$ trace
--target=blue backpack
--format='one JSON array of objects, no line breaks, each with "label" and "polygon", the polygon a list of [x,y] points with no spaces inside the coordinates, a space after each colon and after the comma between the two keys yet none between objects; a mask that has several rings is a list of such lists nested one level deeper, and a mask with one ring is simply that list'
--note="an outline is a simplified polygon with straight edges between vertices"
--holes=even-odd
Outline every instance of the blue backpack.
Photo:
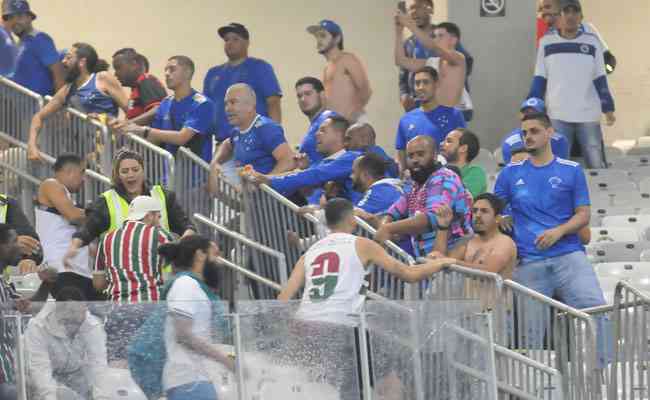
[{"label": "blue backpack", "polygon": [[[149,399],[157,399],[163,395],[162,377],[167,355],[164,335],[164,331],[167,314],[167,307],[158,307],[137,331],[127,350],[129,371],[134,380]],[[213,315],[216,311],[214,305],[220,301],[219,297],[214,294],[204,282],[192,273],[183,271],[176,274],[162,289],[161,299],[165,301],[167,295],[175,280],[182,276],[188,276],[196,280],[213,304]]]}]

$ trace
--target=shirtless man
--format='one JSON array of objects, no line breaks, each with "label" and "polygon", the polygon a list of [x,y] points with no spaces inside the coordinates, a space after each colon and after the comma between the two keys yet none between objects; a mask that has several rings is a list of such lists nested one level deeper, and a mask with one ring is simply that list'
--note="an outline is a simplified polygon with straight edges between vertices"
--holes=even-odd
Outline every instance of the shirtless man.
[{"label": "shirtless man", "polygon": [[[498,273],[504,279],[511,279],[513,270],[517,262],[517,254],[516,245],[510,237],[501,233],[498,227],[498,220],[503,208],[503,202],[492,193],[483,193],[477,197],[473,204],[472,211],[473,218],[472,223],[476,235],[468,241],[449,250],[447,248],[447,240],[448,230],[438,230],[435,251],[428,256],[433,257],[441,256],[457,259],[459,265],[494,273]],[[453,217],[452,210],[446,205],[437,210],[437,218],[439,226],[448,226]]]},{"label": "shirtless man", "polygon": [[[455,49],[460,39],[460,30],[457,25],[447,22],[436,25],[434,32],[435,38],[431,37],[429,33],[419,28],[411,17],[399,12],[395,19],[396,28],[395,55],[395,61],[396,65],[407,69],[412,72],[416,72],[426,65],[431,66],[436,69],[440,77],[437,98],[438,103],[448,107],[471,108],[471,103],[465,88],[466,68],[466,60],[464,55]],[[424,46],[434,51],[440,57],[433,57],[425,60],[406,57],[402,40],[404,27],[409,29]]]},{"label": "shirtless man", "polygon": [[364,122],[365,108],[371,96],[372,92],[366,70],[357,56],[351,53],[343,51],[343,35],[340,25],[330,20],[323,20],[317,25],[309,26],[306,30],[317,38],[317,51],[326,58],[327,62],[324,72],[323,82],[325,89],[325,96],[327,104],[327,108],[343,116],[352,123],[360,121]]}]

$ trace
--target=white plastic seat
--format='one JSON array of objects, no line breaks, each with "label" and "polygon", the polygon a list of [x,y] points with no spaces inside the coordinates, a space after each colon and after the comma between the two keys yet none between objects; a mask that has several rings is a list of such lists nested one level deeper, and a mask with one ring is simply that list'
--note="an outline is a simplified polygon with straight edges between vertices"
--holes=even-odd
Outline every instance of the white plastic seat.
[{"label": "white plastic seat", "polygon": [[636,215],[628,215],[608,216],[602,219],[601,223],[602,227],[620,227],[636,229],[639,235],[639,237],[643,238],[648,227],[650,227],[650,215],[646,214],[638,214]]},{"label": "white plastic seat", "polygon": [[637,213],[638,209],[631,207],[601,207],[591,206],[591,219],[590,223],[592,227],[596,227],[601,226],[601,222],[603,218],[607,216],[620,215],[631,215]]},{"label": "white plastic seat", "polygon": [[595,244],[605,242],[635,242],[639,241],[639,235],[636,229],[630,228],[608,227],[597,227],[595,228],[591,228],[591,243]]},{"label": "white plastic seat", "polygon": [[596,263],[619,262],[636,262],[640,261],[642,252],[650,249],[650,242],[646,241],[642,241],[638,242],[603,242],[594,244],[587,247],[587,254],[591,262]]},{"label": "white plastic seat", "polygon": [[617,169],[586,169],[585,174],[588,180],[596,179],[601,180],[621,181],[625,181],[629,180],[629,174],[627,170]]},{"label": "white plastic seat", "polygon": [[612,146],[605,146],[604,149],[606,156],[607,160],[621,158],[625,157],[625,154],[622,149]]},{"label": "white plastic seat", "polygon": [[594,266],[598,277],[614,277],[620,280],[625,280],[631,283],[646,280],[650,280],[650,262],[611,262],[609,263],[601,263]]},{"label": "white plastic seat", "polygon": [[503,154],[501,148],[498,148],[492,153],[496,162],[499,167],[504,167],[505,165],[505,161],[503,158]]},{"label": "white plastic seat", "polygon": [[639,188],[640,192],[646,193],[650,193],[650,176],[643,179],[639,182]]},{"label": "white plastic seat", "polygon": [[108,368],[95,378],[92,399],[105,399],[142,400],[147,400],[146,396],[132,378],[128,369]]},{"label": "white plastic seat", "polygon": [[650,143],[645,143],[641,144],[638,144],[627,151],[627,155],[632,156],[646,155],[650,155]]},{"label": "white plastic seat", "polygon": [[650,208],[650,194],[637,191],[613,191],[609,192],[600,192],[594,193],[591,197],[591,201],[592,207],[604,208],[609,207],[633,207],[639,209],[646,208]]},{"label": "white plastic seat", "polygon": [[619,181],[607,179],[601,180],[592,180],[588,181],[588,185],[590,193],[605,192],[615,193],[622,191],[627,191],[632,192],[638,189],[635,183],[631,181],[627,180],[623,181]]}]

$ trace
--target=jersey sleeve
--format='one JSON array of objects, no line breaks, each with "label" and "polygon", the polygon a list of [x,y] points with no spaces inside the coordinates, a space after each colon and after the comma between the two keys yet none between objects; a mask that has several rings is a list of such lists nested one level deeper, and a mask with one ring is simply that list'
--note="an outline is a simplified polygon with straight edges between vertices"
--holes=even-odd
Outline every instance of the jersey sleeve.
[{"label": "jersey sleeve", "polygon": [[171,312],[187,318],[193,318],[197,314],[200,303],[203,299],[198,294],[203,293],[203,291],[196,281],[189,277],[181,277],[176,280],[173,285],[167,298],[168,308]]},{"label": "jersey sleeve", "polygon": [[584,206],[588,206],[591,204],[589,195],[589,191],[588,186],[584,172],[580,166],[576,167],[575,177],[574,208]]},{"label": "jersey sleeve", "polygon": [[279,146],[284,143],[288,143],[285,137],[283,128],[278,125],[267,125],[264,130],[263,134],[261,136],[263,141],[263,145],[265,149],[269,154],[273,152]]},{"label": "jersey sleeve", "polygon": [[357,207],[369,213],[374,214],[386,212],[399,197],[395,198],[393,195],[393,191],[380,186],[378,187],[371,187],[364,195],[362,199],[358,202]]},{"label": "jersey sleeve", "polygon": [[392,219],[394,221],[398,221],[404,219],[408,216],[408,200],[406,195],[402,195],[389,209],[387,213]]},{"label": "jersey sleeve", "polygon": [[273,68],[269,63],[265,62],[261,62],[258,67],[258,72],[257,76],[260,78],[259,83],[259,89],[264,99],[273,96],[282,96],[282,91],[278,80]]},{"label": "jersey sleeve", "polygon": [[298,172],[281,176],[272,177],[270,181],[270,186],[275,190],[285,195],[293,193],[298,189],[316,186],[320,186],[329,181],[337,181],[349,177],[352,170],[352,163],[356,157],[352,154],[346,154],[331,162],[326,163],[322,162],[315,165],[303,171]]},{"label": "jersey sleeve", "polygon": [[187,128],[193,130],[193,131],[203,135],[208,133],[212,122],[215,110],[213,101],[207,100],[199,104],[190,114],[183,124],[183,128]]},{"label": "jersey sleeve", "polygon": [[37,43],[37,56],[40,62],[44,65],[49,66],[54,64],[60,61],[60,57],[53,40],[48,34],[41,33],[36,37]]},{"label": "jersey sleeve", "polygon": [[595,87],[601,102],[601,109],[603,113],[606,113],[615,111],[615,107],[614,100],[608,85],[604,59],[604,51],[599,41],[595,46],[596,49],[595,54],[594,81],[594,85]]},{"label": "jersey sleeve", "polygon": [[534,75],[530,90],[528,96],[528,98],[534,97],[543,99],[545,98],[547,81],[547,74],[545,62],[545,41],[543,38],[538,49]]},{"label": "jersey sleeve", "polygon": [[155,113],[154,118],[152,122],[151,127],[158,129],[163,129],[164,127],[163,120],[164,122],[164,115],[166,114],[169,107],[166,101],[164,100],[163,100],[158,108]]},{"label": "jersey sleeve", "polygon": [[404,150],[406,146],[406,138],[403,125],[404,125],[403,121],[400,119],[397,130],[396,135],[395,146],[396,150]]},{"label": "jersey sleeve", "polygon": [[506,205],[509,205],[511,200],[510,183],[510,168],[506,167],[507,168],[502,169],[498,176],[496,181],[494,190],[494,194],[506,203]]}]

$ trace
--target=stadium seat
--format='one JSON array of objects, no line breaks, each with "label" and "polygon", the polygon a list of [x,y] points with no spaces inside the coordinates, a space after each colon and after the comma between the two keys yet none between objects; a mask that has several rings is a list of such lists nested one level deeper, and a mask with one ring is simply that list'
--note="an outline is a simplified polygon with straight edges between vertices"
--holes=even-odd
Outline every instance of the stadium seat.
[{"label": "stadium seat", "polygon": [[481,148],[478,155],[472,162],[474,165],[478,165],[484,168],[487,174],[495,173],[499,169],[497,161],[492,153],[488,149]]},{"label": "stadium seat", "polygon": [[622,181],[629,181],[629,174],[627,170],[617,169],[586,169],[585,174],[588,180],[597,179],[603,181],[611,182]]},{"label": "stadium seat", "polygon": [[503,154],[501,148],[498,148],[492,153],[497,164],[500,168],[505,166],[505,162],[503,158]]},{"label": "stadium seat", "polygon": [[[637,214],[638,209],[633,207],[600,207],[592,206],[591,211],[591,219],[590,223],[592,227],[597,227],[601,226],[602,219],[607,216],[622,215],[628,215]],[[650,209],[648,213],[650,215]]]},{"label": "stadium seat", "polygon": [[613,243],[603,242],[594,244],[587,247],[587,254],[591,262],[596,263],[621,262],[635,262],[640,261],[642,252],[650,249],[650,242],[646,241],[642,241],[638,242],[611,242]]},{"label": "stadium seat", "polygon": [[634,191],[638,189],[635,183],[631,181],[627,180],[589,180],[588,183],[590,193],[605,192]]},{"label": "stadium seat", "polygon": [[620,148],[612,146],[605,146],[604,149],[606,156],[607,160],[611,160],[625,157],[625,154]]},{"label": "stadium seat", "polygon": [[650,208],[650,193],[642,193],[638,191],[617,191],[615,192],[600,192],[594,193],[591,197],[591,201],[592,207],[600,208],[615,207],[633,207],[637,209]]},{"label": "stadium seat", "polygon": [[646,193],[650,193],[650,177],[645,177],[647,178],[643,178],[639,183],[639,188],[640,192]]},{"label": "stadium seat", "polygon": [[591,228],[591,242],[595,244],[603,242],[639,242],[639,235],[636,229],[630,228],[608,227],[609,228],[599,227]]},{"label": "stadium seat", "polygon": [[599,278],[615,277],[621,280],[626,280],[633,284],[638,281],[650,279],[650,262],[613,262],[609,263],[602,263],[594,265],[594,267]]},{"label": "stadium seat", "polygon": [[645,233],[648,227],[650,227],[650,215],[645,214],[639,214],[635,215],[628,215],[608,216],[602,219],[601,224],[603,228],[618,227],[622,227],[626,228],[635,229],[639,235],[640,238],[644,238]]},{"label": "stadium seat", "polygon": [[650,144],[641,145],[637,144],[637,145],[628,150],[627,155],[633,156],[646,155],[650,155]]}]

